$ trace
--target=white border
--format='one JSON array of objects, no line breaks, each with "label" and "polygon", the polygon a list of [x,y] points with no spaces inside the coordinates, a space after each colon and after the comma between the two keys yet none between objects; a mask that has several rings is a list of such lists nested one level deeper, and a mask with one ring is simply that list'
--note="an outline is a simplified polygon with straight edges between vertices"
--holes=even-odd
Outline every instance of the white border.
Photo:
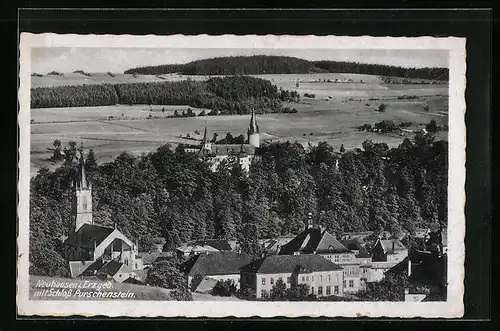
[{"label": "white border", "polygon": [[[254,35],[236,36],[232,35],[216,36],[201,35],[195,36],[174,35],[170,36],[96,35],[69,35],[21,33],[20,42],[20,58],[19,115],[20,139],[19,180],[18,184],[19,196],[18,212],[19,224],[18,247],[18,282],[17,294],[18,314],[23,315],[67,316],[72,315],[92,316],[97,315],[139,317],[172,317],[176,316],[195,317],[222,317],[226,316],[245,317],[257,316],[266,317],[280,316],[291,317],[309,316],[314,317],[360,316],[377,317],[459,317],[463,315],[464,270],[465,248],[464,244],[465,230],[465,120],[465,38],[445,38],[423,37],[410,38],[380,37],[294,36]],[[446,302],[426,302],[422,303],[400,302],[248,302],[244,301],[212,302],[107,301],[30,301],[28,267],[30,152],[30,115],[31,47],[62,47],[199,48],[268,48],[301,49],[327,48],[336,49],[438,49],[450,51],[449,64],[449,129],[448,240],[448,297]]]}]

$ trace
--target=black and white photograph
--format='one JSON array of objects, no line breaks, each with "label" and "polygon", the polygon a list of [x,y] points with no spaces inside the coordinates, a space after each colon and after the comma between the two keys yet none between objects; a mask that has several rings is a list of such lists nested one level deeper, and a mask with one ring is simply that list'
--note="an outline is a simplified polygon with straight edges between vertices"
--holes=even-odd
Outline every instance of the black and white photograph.
[{"label": "black and white photograph", "polygon": [[18,306],[24,314],[139,316],[389,316],[458,317],[463,313],[465,138],[465,41],[459,38],[412,38],[281,36],[96,36],[22,33],[20,49],[20,196],[18,280]]}]

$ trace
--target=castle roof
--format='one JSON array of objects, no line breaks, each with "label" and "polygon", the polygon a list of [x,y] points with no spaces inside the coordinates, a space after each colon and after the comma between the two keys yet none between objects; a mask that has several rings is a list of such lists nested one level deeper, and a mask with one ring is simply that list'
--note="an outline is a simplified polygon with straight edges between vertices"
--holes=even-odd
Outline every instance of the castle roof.
[{"label": "castle roof", "polygon": [[88,224],[84,224],[75,232],[69,235],[65,242],[66,245],[83,247],[84,248],[93,248],[95,243],[96,247],[109,236],[114,230],[113,228],[106,227],[95,225]]},{"label": "castle roof", "polygon": [[252,145],[248,144],[212,144],[211,147],[211,154],[214,155],[235,155],[235,156],[244,154],[249,155],[254,155],[256,150],[256,147]]},{"label": "castle roof", "polygon": [[308,228],[303,231],[288,243],[283,245],[279,253],[281,255],[289,255],[298,252],[303,254],[322,253],[350,253],[351,251],[343,245],[333,236],[329,233],[327,231],[315,228]]},{"label": "castle roof", "polygon": [[332,271],[341,270],[343,268],[319,255],[311,254],[302,254],[300,255],[273,255],[262,258],[242,267],[241,271],[252,273],[268,274],[287,273],[297,272],[302,273],[307,273],[323,271]]},{"label": "castle roof", "polygon": [[384,252],[384,254],[395,254],[395,253],[407,250],[407,248],[397,239],[392,239],[388,240],[380,239],[380,242]]}]

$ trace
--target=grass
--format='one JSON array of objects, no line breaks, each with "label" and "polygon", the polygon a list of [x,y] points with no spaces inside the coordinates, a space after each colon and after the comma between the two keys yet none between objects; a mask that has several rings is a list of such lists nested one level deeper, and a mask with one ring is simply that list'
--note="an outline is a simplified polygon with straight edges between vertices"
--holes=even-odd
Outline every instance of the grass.
[{"label": "grass", "polygon": [[[436,120],[438,125],[448,124],[448,108],[447,85],[424,85],[380,84],[380,78],[376,76],[336,74],[312,74],[308,75],[263,75],[279,86],[298,90],[301,96],[305,93],[314,93],[316,98],[301,98],[301,102],[284,105],[300,110],[295,114],[270,114],[258,115],[258,119],[262,140],[272,141],[297,141],[305,145],[326,141],[338,150],[342,144],[346,149],[359,147],[366,138],[378,142],[385,142],[390,146],[398,146],[405,136],[356,131],[356,127],[365,124],[373,124],[385,120],[392,120],[397,124],[404,122],[412,122],[408,130],[416,130],[424,127],[432,119]],[[116,105],[104,107],[58,108],[31,110],[31,176],[35,175],[39,167],[46,166],[52,169],[59,166],[48,161],[54,139],[60,139],[64,145],[71,140],[84,143],[85,148],[93,148],[99,163],[108,162],[124,151],[139,155],[156,149],[163,144],[193,143],[193,140],[183,138],[188,134],[195,139],[201,139],[206,120],[210,138],[216,131],[221,139],[229,131],[233,136],[246,133],[250,115],[207,116],[190,118],[167,118],[176,109],[182,112],[187,106]],[[299,88],[295,88],[296,79],[303,81],[312,81],[337,76],[357,78],[365,83],[299,83]],[[402,95],[417,95],[417,99],[397,99]],[[386,112],[374,111],[382,103],[386,105]],[[437,139],[447,139],[447,132],[439,132]],[[92,78],[76,74],[80,80],[84,77],[95,79],[99,75],[92,73]],[[48,78],[74,79],[65,75]],[[175,79],[181,79],[175,75],[163,75]],[[429,112],[424,111],[425,104],[431,108]],[[101,74],[110,79],[119,78]],[[192,79],[205,79],[202,75]],[[202,109],[193,109],[198,114]],[[412,137],[411,131],[405,135]],[[165,106],[166,112],[160,111]],[[155,75],[147,78],[154,79]]]},{"label": "grass", "polygon": [[[128,299],[133,300],[168,301],[174,300],[170,296],[171,290],[155,287],[131,284],[119,283],[113,283],[111,288],[107,289],[101,289],[101,292],[114,291],[118,292],[120,291],[125,293],[130,292],[134,294],[133,298]],[[36,286],[39,280],[41,280],[49,282],[53,280],[68,283],[74,283],[79,284],[84,282],[86,280],[53,277],[37,276],[30,276],[30,299],[51,300],[125,300],[123,299],[99,298],[80,298],[76,299],[74,296],[66,297],[62,296],[56,297],[52,297],[48,296],[39,298],[34,298],[34,293],[42,289]],[[102,284],[108,283],[105,281],[93,280],[89,280],[89,282],[96,282]],[[80,289],[81,292],[95,291],[96,290]],[[73,288],[73,293],[76,291]]]}]

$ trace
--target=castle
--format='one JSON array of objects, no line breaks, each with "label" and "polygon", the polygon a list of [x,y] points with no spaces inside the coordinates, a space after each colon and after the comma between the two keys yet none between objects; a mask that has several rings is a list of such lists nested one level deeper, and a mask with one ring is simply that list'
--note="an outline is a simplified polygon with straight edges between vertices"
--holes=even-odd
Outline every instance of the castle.
[{"label": "castle", "polygon": [[260,137],[259,128],[257,124],[256,117],[254,110],[252,109],[250,122],[247,133],[248,139],[248,144],[216,144],[209,141],[208,138],[207,128],[205,125],[203,140],[200,146],[192,148],[185,148],[186,152],[196,153],[201,157],[207,158],[211,165],[211,169],[214,173],[223,161],[230,161],[238,163],[244,171],[248,173],[252,160],[256,156],[256,152],[260,146]]},{"label": "castle", "polygon": [[87,181],[83,160],[83,151],[81,151],[80,163],[78,169],[78,174],[72,183],[73,193],[73,217],[69,223],[68,236],[63,243],[65,257],[69,264],[71,277],[85,277],[89,276],[108,279],[113,279],[118,282],[124,281],[128,278],[138,278],[140,273],[136,272],[143,269],[142,261],[138,256],[138,245],[128,238],[115,227],[107,227],[94,224],[92,212],[92,185]]}]

